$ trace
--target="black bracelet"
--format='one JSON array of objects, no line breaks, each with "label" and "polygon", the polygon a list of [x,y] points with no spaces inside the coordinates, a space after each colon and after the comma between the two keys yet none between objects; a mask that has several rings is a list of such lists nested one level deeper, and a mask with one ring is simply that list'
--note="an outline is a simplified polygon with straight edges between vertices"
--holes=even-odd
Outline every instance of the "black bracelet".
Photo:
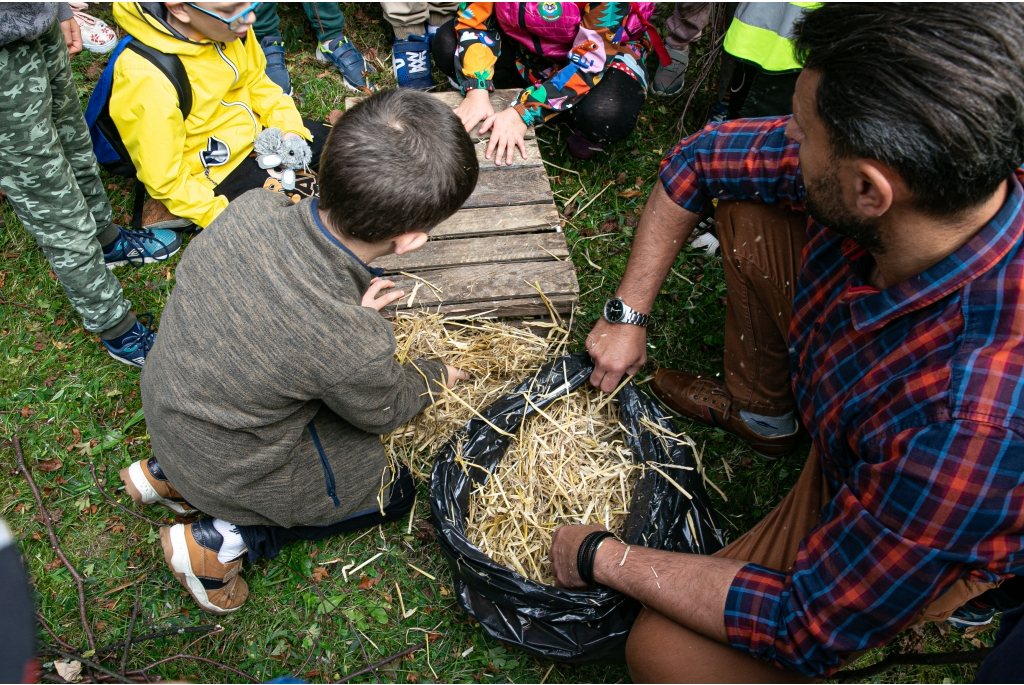
[{"label": "black bracelet", "polygon": [[577,552],[577,571],[582,581],[591,586],[596,585],[593,573],[593,567],[597,551],[602,542],[609,537],[615,537],[614,533],[607,531],[596,531],[587,535],[583,540]]}]

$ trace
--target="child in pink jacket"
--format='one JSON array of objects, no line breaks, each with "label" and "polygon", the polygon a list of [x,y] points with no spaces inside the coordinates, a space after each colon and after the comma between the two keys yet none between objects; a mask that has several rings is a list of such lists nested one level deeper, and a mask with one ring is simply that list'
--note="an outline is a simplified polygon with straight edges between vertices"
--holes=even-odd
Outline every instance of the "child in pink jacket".
[{"label": "child in pink jacket", "polygon": [[[660,55],[665,49],[649,21],[655,3],[561,3],[463,2],[455,19],[437,29],[432,48],[435,62],[461,88],[466,100],[455,110],[468,130],[484,121],[479,133],[492,132],[486,156],[493,154],[498,165],[503,155],[510,164],[516,146],[525,157],[525,129],[563,115],[571,120],[574,130],[569,142],[569,152],[580,159],[591,159],[603,146],[626,139],[634,127],[648,87],[645,58],[652,46]],[[514,107],[495,115],[487,94],[495,88],[523,88]]]}]

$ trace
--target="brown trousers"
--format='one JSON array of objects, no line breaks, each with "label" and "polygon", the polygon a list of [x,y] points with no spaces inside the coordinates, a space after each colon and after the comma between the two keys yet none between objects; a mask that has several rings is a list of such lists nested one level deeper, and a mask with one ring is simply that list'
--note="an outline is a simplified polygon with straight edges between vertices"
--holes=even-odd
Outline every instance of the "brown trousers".
[{"label": "brown trousers", "polygon": [[[777,416],[793,409],[789,369],[787,336],[806,227],[806,216],[768,205],[722,202],[715,212],[728,291],[724,362],[727,388],[736,408]],[[652,609],[644,608],[632,630],[627,645],[627,660],[634,682],[806,682],[805,678],[793,671],[759,661],[745,653],[691,631]],[[816,525],[820,511],[832,499],[816,449],[812,448],[798,482],[781,503],[753,528],[715,555],[749,562],[784,572],[793,567],[800,542]],[[962,580],[924,609],[912,625],[945,620],[961,605],[995,585]]]}]

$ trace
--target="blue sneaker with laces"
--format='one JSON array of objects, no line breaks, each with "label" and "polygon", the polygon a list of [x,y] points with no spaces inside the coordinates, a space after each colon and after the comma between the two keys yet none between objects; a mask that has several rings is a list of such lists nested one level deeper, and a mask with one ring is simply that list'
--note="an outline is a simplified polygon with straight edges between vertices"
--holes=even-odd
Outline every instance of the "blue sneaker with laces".
[{"label": "blue sneaker with laces", "polygon": [[139,320],[147,316],[150,328],[139,321],[126,333],[116,338],[109,340],[100,340],[112,358],[123,363],[138,367],[143,367],[145,363],[147,354],[152,347],[155,340],[156,333],[151,329],[152,323],[152,317],[149,313],[138,316]]},{"label": "blue sneaker with laces", "polygon": [[355,47],[348,38],[342,36],[323,43],[317,47],[315,54],[317,61],[334,65],[340,72],[346,87],[354,91],[369,94],[373,92],[373,87],[366,79],[366,75],[375,74],[376,70]]},{"label": "blue sneaker with laces", "polygon": [[260,40],[260,44],[266,59],[266,67],[265,72],[272,82],[280,86],[285,95],[292,96],[293,92],[288,71],[285,60],[285,48],[284,39],[279,35],[269,35]]},{"label": "blue sneaker with laces", "polygon": [[137,268],[144,264],[165,261],[181,249],[182,235],[169,229],[161,229],[136,231],[118,227],[119,235],[115,241],[103,247],[103,253],[107,268],[111,269],[128,263]]},{"label": "blue sneaker with laces", "polygon": [[431,90],[436,84],[432,75],[430,53],[430,42],[428,36],[416,35],[410,35],[404,40],[395,39],[392,60],[395,75],[399,88],[411,88],[419,90]]},{"label": "blue sneaker with laces", "polygon": [[954,611],[952,615],[947,619],[947,623],[960,628],[987,625],[992,622],[997,612],[995,608],[984,604],[974,599],[972,599]]}]

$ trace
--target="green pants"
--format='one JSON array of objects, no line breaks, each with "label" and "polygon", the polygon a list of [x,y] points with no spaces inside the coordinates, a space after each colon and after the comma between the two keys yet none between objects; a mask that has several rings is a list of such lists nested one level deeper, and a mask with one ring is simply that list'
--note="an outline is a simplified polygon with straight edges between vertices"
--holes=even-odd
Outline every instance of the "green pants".
[{"label": "green pants", "polygon": [[[302,2],[302,7],[308,19],[316,34],[319,43],[341,36],[344,25],[344,16],[338,3],[332,2]],[[263,2],[256,9],[256,22],[253,27],[256,37],[261,40],[268,35],[280,35],[279,26],[280,20],[277,14],[276,2]]]},{"label": "green pants", "polygon": [[38,243],[74,307],[83,318],[84,329],[101,334],[128,328],[135,322],[128,302],[124,299],[120,283],[106,267],[101,246],[118,238],[117,227],[112,224],[112,210],[103,186],[71,72],[70,57],[57,21],[35,41],[16,41],[0,46],[0,185],[21,222]]}]

